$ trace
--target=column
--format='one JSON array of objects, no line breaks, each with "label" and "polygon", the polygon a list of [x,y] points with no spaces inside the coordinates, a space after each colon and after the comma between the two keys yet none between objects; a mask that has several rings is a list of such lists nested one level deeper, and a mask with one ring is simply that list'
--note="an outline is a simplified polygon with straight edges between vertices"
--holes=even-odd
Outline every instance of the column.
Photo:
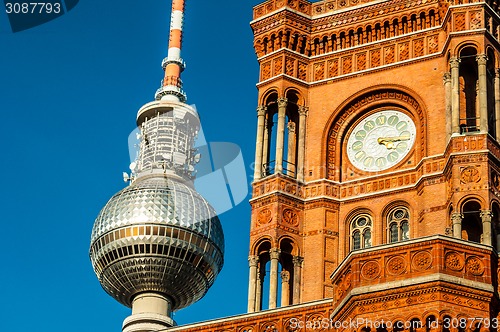
[{"label": "column", "polygon": [[265,277],[266,273],[265,272],[265,266],[263,265],[258,273],[258,277],[256,289],[255,304],[255,311],[257,312],[261,310],[262,308],[262,294],[263,284]]},{"label": "column", "polygon": [[287,48],[289,44],[290,35],[290,31],[286,30],[283,36],[282,41],[282,46],[280,47],[284,48]]},{"label": "column", "polygon": [[482,221],[483,235],[482,239],[482,243],[486,245],[492,245],[492,228],[491,224],[492,216],[492,211],[490,210],[481,210],[480,215]]},{"label": "column", "polygon": [[277,133],[276,146],[275,169],[275,173],[282,173],[283,169],[283,161],[284,141],[286,109],[287,105],[287,99],[281,98],[278,101],[278,116]]},{"label": "column", "polygon": [[281,292],[281,307],[289,306],[290,302],[289,298],[290,294],[290,286],[289,282],[290,278],[290,274],[288,271],[284,270],[281,273],[281,279],[282,283]]},{"label": "column", "polygon": [[163,295],[151,292],[149,293],[142,293],[135,296],[132,302],[132,314],[124,320],[122,327],[122,332],[147,331],[151,331],[166,330],[176,325],[174,321],[171,317],[172,313],[172,304],[170,299]]},{"label": "column", "polygon": [[259,259],[258,256],[249,256],[248,260],[249,262],[249,276],[248,299],[248,313],[255,312],[256,297],[257,283],[257,271]]},{"label": "column", "polygon": [[460,213],[452,213],[451,216],[453,231],[453,237],[456,238],[461,239],[462,237],[462,223],[463,215]]},{"label": "column", "polygon": [[444,74],[443,79],[444,86],[445,92],[445,108],[446,128],[447,138],[449,138],[451,134],[452,113],[451,100],[451,73],[448,72]]},{"label": "column", "polygon": [[460,59],[456,58],[450,58],[451,78],[451,107],[452,117],[451,121],[452,129],[452,135],[460,135],[460,97],[459,92],[460,94],[459,77],[459,69]]},{"label": "column", "polygon": [[278,281],[278,274],[279,264],[280,250],[276,248],[273,248],[269,251],[270,255],[270,277],[269,300],[269,309],[273,309],[277,307],[277,303]]},{"label": "column", "polygon": [[498,69],[495,69],[494,90],[495,106],[495,125],[496,131],[495,130],[497,142],[498,141],[500,141],[500,69],[496,68]]},{"label": "column", "polygon": [[475,57],[478,65],[478,73],[479,103],[480,125],[480,129],[481,133],[488,133],[488,119],[487,96],[487,76],[486,71],[487,57],[484,53]]},{"label": "column", "polygon": [[272,119],[266,119],[264,123],[264,131],[263,146],[262,159],[261,174],[265,173],[264,177],[265,176],[269,175],[267,171],[268,167],[269,159],[268,161],[269,151],[269,141],[270,133],[272,133],[272,125],[273,127]]},{"label": "column", "polygon": [[295,159],[296,151],[296,126],[294,122],[290,121],[289,121],[287,125],[288,135],[288,143],[287,166],[287,175],[291,176],[296,177],[296,163]]},{"label": "column", "polygon": [[257,109],[258,122],[257,123],[256,149],[254,171],[254,181],[260,179],[262,174],[262,167],[263,161],[262,163],[263,152],[264,130],[265,115],[267,107],[263,106],[259,106]]},{"label": "column", "polygon": [[297,165],[297,180],[304,182],[304,176],[305,146],[306,124],[306,119],[308,111],[308,107],[302,106],[298,108],[299,116],[299,125],[298,142]]},{"label": "column", "polygon": [[294,256],[292,260],[294,268],[293,285],[293,294],[292,296],[293,304],[297,304],[301,303],[301,274],[302,270],[303,258],[298,256]]}]

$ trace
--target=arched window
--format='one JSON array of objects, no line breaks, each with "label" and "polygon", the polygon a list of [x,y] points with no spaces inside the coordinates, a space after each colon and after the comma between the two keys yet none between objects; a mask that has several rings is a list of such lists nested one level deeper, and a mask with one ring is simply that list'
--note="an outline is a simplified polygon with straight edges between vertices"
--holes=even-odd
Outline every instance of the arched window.
[{"label": "arched window", "polygon": [[410,332],[414,332],[418,331],[422,328],[422,324],[421,322],[418,318],[414,318],[410,320],[410,326],[409,330]]},{"label": "arched window", "polygon": [[473,200],[469,200],[463,205],[462,210],[463,217],[462,222],[462,239],[467,240],[472,242],[481,243],[483,234],[481,215],[481,206],[479,202]]},{"label": "arched window", "polygon": [[371,233],[372,221],[370,216],[366,214],[361,214],[356,216],[351,223],[351,249],[354,250],[371,247]]},{"label": "arched window", "polygon": [[387,217],[388,237],[388,242],[393,243],[410,239],[409,238],[409,212],[407,208],[402,206],[394,208],[390,211]]},{"label": "arched window", "polygon": [[396,321],[393,325],[393,330],[391,331],[396,332],[400,332],[404,331],[404,325],[403,321]]},{"label": "arched window", "polygon": [[438,322],[435,316],[433,315],[431,315],[426,318],[426,332],[429,332],[438,327]]},{"label": "arched window", "polygon": [[452,319],[450,316],[447,315],[443,317],[442,332],[450,332],[450,331],[449,327],[451,326],[450,321],[451,323]]},{"label": "arched window", "polygon": [[460,85],[459,100],[461,134],[480,131],[480,116],[478,106],[479,97],[478,94],[478,82],[479,78],[477,60],[476,62],[477,50],[473,47],[468,46],[460,51],[459,83]]},{"label": "arched window", "polygon": [[497,201],[492,204],[492,210],[493,216],[492,220],[493,242],[493,246],[497,249],[495,250],[500,251],[500,206]]}]

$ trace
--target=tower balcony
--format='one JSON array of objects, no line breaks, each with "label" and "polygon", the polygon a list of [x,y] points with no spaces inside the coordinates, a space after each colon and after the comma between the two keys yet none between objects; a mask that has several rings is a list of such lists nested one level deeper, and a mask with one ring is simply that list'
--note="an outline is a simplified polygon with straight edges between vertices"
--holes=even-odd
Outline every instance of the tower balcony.
[{"label": "tower balcony", "polygon": [[[441,309],[448,309],[451,315],[449,319],[454,319],[465,312],[471,317],[481,317],[490,319],[489,313],[491,300],[497,297],[497,275],[498,257],[492,247],[440,235],[436,235],[394,244],[388,244],[351,252],[332,274],[331,278],[334,289],[332,319],[337,320],[351,319],[355,320],[380,319],[380,312],[384,312],[384,320],[399,319],[406,315],[409,320],[414,313],[429,312],[428,308],[435,308],[435,319],[444,319],[438,315]],[[428,317],[420,317],[420,322],[427,322]]]},{"label": "tower balcony", "polygon": [[[296,178],[296,165],[293,163],[286,160],[283,160],[283,169],[280,174],[286,175],[288,177],[292,178]],[[275,170],[276,163],[275,159],[271,161],[263,164],[262,165],[261,177],[264,178],[271,175],[276,173],[276,168]]]},{"label": "tower balcony", "polygon": [[182,88],[183,82],[179,77],[175,76],[166,76],[161,82],[161,87],[156,91],[155,95],[155,99],[158,100],[162,99],[164,96],[171,95],[178,97],[181,102],[186,102],[186,94]]},{"label": "tower balcony", "polygon": [[162,61],[162,67],[164,71],[169,63],[170,64],[173,63],[178,65],[181,69],[182,70],[184,70],[186,66],[185,61],[181,58],[173,58],[165,57]]}]

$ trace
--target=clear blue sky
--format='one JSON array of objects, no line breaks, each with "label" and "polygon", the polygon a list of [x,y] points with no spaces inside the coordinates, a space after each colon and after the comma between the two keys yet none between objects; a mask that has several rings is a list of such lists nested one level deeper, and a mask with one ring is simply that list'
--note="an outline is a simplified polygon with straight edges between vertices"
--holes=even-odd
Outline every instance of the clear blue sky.
[{"label": "clear blue sky", "polygon": [[[12,33],[2,6],[0,15],[0,108],[2,117],[0,166],[1,182],[1,216],[3,259],[0,265],[1,296],[0,331],[120,331],[123,320],[131,311],[109,297],[101,288],[93,272],[88,255],[90,233],[95,218],[108,199],[125,185],[121,175],[129,166],[127,139],[135,124],[136,111],[144,104],[152,100],[162,78],[161,61],[167,53],[170,1],[166,0],[81,1],[72,11],[49,23],[18,33]],[[183,75],[189,103],[196,104],[208,142],[233,142],[242,148],[249,176],[254,152],[256,120],[258,66],[252,45],[253,39],[249,23],[252,17],[252,7],[261,1],[195,1],[187,0],[183,56],[188,66]],[[208,295],[198,303],[175,314],[174,320],[181,324],[242,313],[246,310],[248,264],[247,260],[250,212],[248,197],[242,204],[221,216],[226,238],[225,267]]]}]

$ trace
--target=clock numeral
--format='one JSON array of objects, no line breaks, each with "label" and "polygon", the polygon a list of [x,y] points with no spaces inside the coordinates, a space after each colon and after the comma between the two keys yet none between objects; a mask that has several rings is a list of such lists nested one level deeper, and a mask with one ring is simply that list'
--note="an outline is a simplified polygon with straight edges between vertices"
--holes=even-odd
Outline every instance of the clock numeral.
[{"label": "clock numeral", "polygon": [[372,157],[367,157],[363,162],[364,166],[367,167],[372,167],[374,164],[374,158]]},{"label": "clock numeral", "polygon": [[408,123],[403,121],[400,122],[396,125],[396,129],[400,131],[406,130],[408,126]]},{"label": "clock numeral", "polygon": [[367,133],[363,130],[358,131],[355,135],[355,137],[359,140],[363,140],[367,135]]},{"label": "clock numeral", "polygon": [[388,120],[389,125],[393,126],[397,124],[399,121],[399,120],[398,116],[394,115],[392,116],[390,116]]},{"label": "clock numeral", "polygon": [[383,115],[376,118],[376,123],[379,125],[383,125],[385,124],[387,120],[386,116]]},{"label": "clock numeral", "polygon": [[364,151],[360,151],[355,154],[355,159],[359,162],[365,158],[366,154]]},{"label": "clock numeral", "polygon": [[386,164],[387,163],[385,158],[378,158],[376,161],[376,166],[380,168],[384,167]]},{"label": "clock numeral", "polygon": [[405,142],[401,142],[397,145],[396,150],[396,151],[400,153],[404,153],[406,150],[408,146],[409,145]]},{"label": "clock numeral", "polygon": [[363,143],[360,141],[358,141],[354,143],[353,142],[352,149],[355,151],[360,151],[363,147]]},{"label": "clock numeral", "polygon": [[365,123],[364,128],[367,131],[369,131],[375,128],[375,122],[371,120]]},{"label": "clock numeral", "polygon": [[400,136],[404,137],[408,137],[409,140],[412,136],[409,131],[404,131],[400,133]]},{"label": "clock numeral", "polygon": [[394,162],[399,158],[399,154],[397,152],[393,151],[394,152],[389,153],[387,157],[387,160],[392,163],[393,162]]}]

